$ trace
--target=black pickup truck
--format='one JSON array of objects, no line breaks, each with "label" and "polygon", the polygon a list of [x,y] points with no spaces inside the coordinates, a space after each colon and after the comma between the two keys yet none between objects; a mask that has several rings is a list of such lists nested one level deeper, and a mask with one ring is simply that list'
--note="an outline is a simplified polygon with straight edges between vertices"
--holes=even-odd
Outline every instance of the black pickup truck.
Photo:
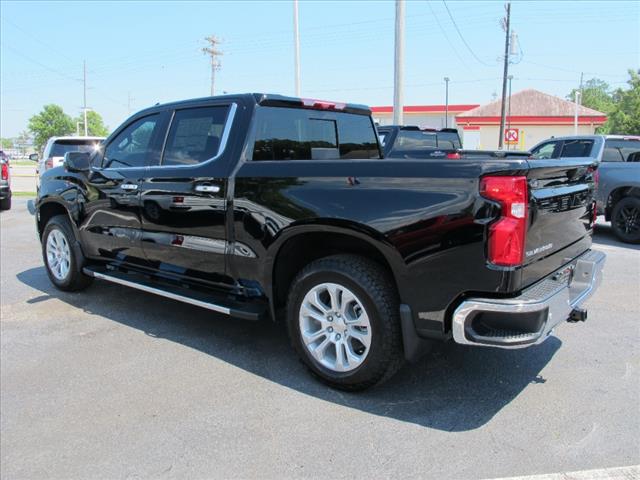
[{"label": "black pickup truck", "polygon": [[43,173],[39,194],[31,209],[35,214],[46,270],[54,285],[63,290],[81,290],[96,278],[132,287],[242,319],[285,319],[294,349],[313,373],[332,386],[356,391],[389,379],[406,360],[414,360],[435,342],[452,339],[460,344],[515,348],[541,343],[560,322],[586,319],[581,303],[599,286],[605,255],[591,249],[596,164],[589,159],[529,161],[521,157],[447,160],[384,159],[368,107],[261,94],[244,94],[191,100],[155,106],[133,115],[92,153],[67,153],[64,164]]}]

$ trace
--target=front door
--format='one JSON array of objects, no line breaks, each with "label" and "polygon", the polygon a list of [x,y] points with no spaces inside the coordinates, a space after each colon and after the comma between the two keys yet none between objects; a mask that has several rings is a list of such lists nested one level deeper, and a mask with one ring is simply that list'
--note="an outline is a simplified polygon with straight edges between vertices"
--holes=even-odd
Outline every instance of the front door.
[{"label": "front door", "polygon": [[157,113],[137,119],[126,126],[104,145],[102,154],[95,157],[88,178],[80,231],[87,256],[105,260],[143,266],[147,264],[142,248],[141,239],[140,186],[147,164],[159,156],[159,150],[166,126],[165,114]]},{"label": "front door", "polygon": [[224,147],[225,125],[232,109],[229,105],[210,105],[179,109],[174,112],[158,164],[149,168],[141,181],[142,244],[146,257],[154,269],[171,276],[203,282],[213,286],[228,287],[232,281],[225,276],[225,254],[227,249],[226,218],[227,165],[221,160]]}]

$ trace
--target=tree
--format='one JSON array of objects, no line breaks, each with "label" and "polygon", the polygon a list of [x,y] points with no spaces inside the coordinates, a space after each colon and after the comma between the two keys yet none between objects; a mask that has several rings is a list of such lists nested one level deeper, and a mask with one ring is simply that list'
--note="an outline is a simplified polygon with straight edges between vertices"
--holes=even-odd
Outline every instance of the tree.
[{"label": "tree", "polygon": [[628,80],[629,88],[624,89],[620,88],[615,91],[613,96],[616,106],[615,110],[611,114],[607,123],[610,132],[615,134],[640,135],[640,71],[629,70],[630,79]]},{"label": "tree", "polygon": [[0,138],[0,148],[4,149],[2,150],[13,148],[13,140],[9,138]]},{"label": "tree", "polygon": [[[88,111],[87,113],[88,135],[93,136],[99,136],[104,137],[108,135],[109,131],[108,127],[104,125],[101,115],[94,111]],[[83,124],[84,120],[83,115],[82,115],[75,120]],[[82,132],[84,131],[83,126],[80,131]]]},{"label": "tree", "polygon": [[43,110],[29,119],[28,125],[29,131],[33,134],[34,142],[34,147],[38,150],[42,150],[47,141],[51,137],[68,135],[74,132],[75,126],[70,116],[64,113],[63,109],[59,106],[54,104],[43,106]]},{"label": "tree", "polygon": [[[611,113],[615,107],[615,102],[609,85],[604,81],[596,78],[592,78],[586,82],[582,90],[582,95],[580,101],[581,105],[607,114]],[[567,95],[567,99],[574,101],[575,99],[575,92],[579,89],[574,89]]]}]

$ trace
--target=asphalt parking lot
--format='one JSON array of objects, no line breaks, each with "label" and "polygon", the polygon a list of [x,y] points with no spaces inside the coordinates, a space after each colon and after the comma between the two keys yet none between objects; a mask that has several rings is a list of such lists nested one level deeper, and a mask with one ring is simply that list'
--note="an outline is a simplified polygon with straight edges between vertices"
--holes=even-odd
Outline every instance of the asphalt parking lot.
[{"label": "asphalt parking lot", "polygon": [[81,294],[66,294],[53,289],[45,273],[31,215],[26,212],[26,199],[15,198],[13,210],[0,214],[1,269],[0,446],[2,479],[27,478],[390,478],[487,478],[623,466],[640,463],[640,247],[618,243],[607,225],[599,225],[593,246],[608,253],[604,284],[590,303],[587,324],[564,324],[544,344],[524,350],[510,351],[442,345],[432,355],[404,369],[386,385],[357,395],[334,391],[314,381],[296,359],[281,328],[272,324],[253,324],[217,316],[208,311],[100,281]]}]

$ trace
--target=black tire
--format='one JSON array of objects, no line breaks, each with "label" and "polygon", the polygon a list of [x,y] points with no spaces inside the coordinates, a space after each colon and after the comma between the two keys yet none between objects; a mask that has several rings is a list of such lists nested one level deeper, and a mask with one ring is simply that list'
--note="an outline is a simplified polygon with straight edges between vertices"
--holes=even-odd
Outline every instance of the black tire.
[{"label": "black tire", "polygon": [[10,210],[11,208],[11,198],[10,196],[0,201],[0,210]]},{"label": "black tire", "polygon": [[[76,239],[69,219],[64,215],[58,215],[51,218],[45,226],[42,236],[42,253],[46,271],[51,281],[56,288],[65,291],[78,291],[86,288],[92,283],[93,278],[86,275],[81,271],[85,264],[85,260],[80,247]],[[64,237],[68,243],[70,252],[69,268],[67,273],[62,279],[58,278],[53,273],[47,257],[47,244],[49,237],[55,231],[60,232]]]},{"label": "black tire", "polygon": [[[287,304],[287,325],[292,345],[302,361],[316,377],[332,387],[349,391],[358,391],[380,384],[392,377],[403,366],[404,358],[399,313],[399,304],[397,292],[387,272],[377,263],[357,255],[335,255],[316,260],[306,266],[296,277],[292,283]],[[301,306],[306,294],[322,283],[334,283],[345,287],[355,294],[363,305],[371,326],[369,351],[360,365],[352,371],[339,372],[325,367],[312,356],[302,338],[299,318]]]},{"label": "black tire", "polygon": [[640,198],[629,196],[621,199],[615,204],[612,211],[611,220],[612,228],[615,235],[623,242],[636,244],[640,243]]}]

